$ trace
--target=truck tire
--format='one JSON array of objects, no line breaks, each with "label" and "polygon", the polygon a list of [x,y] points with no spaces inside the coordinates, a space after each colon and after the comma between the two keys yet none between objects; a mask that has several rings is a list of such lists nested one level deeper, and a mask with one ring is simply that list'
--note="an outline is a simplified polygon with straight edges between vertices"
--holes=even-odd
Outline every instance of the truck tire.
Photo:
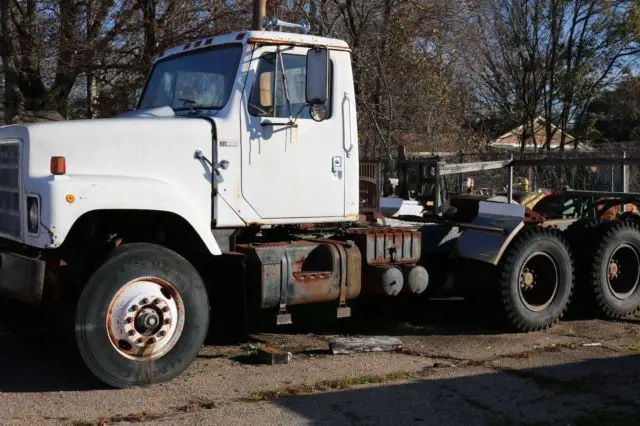
[{"label": "truck tire", "polygon": [[508,248],[499,265],[498,276],[499,297],[504,315],[509,325],[517,331],[526,332],[541,330],[549,328],[561,319],[566,310],[572,294],[574,282],[573,261],[570,251],[559,231],[532,226],[524,228]]},{"label": "truck tire", "polygon": [[573,296],[567,311],[567,316],[575,319],[584,318],[592,318],[597,312],[597,307],[594,302],[593,293],[591,289],[591,273],[590,268],[586,265],[591,265],[599,241],[602,233],[602,227],[605,222],[601,219],[587,218],[581,218],[570,224],[564,232],[565,239],[567,240],[574,260],[575,270],[575,286]]},{"label": "truck tire", "polygon": [[207,335],[209,323],[209,303],[205,286],[199,274],[191,264],[174,252],[163,247],[144,243],[124,245],[115,251],[92,275],[79,298],[75,318],[75,337],[80,354],[88,369],[101,381],[116,388],[122,388],[170,381],[182,373],[197,355]]},{"label": "truck tire", "polygon": [[621,222],[605,224],[601,227],[602,232],[598,241],[598,246],[588,268],[591,274],[590,283],[593,297],[600,313],[610,318],[617,319],[626,317],[640,310],[640,227],[635,221],[627,220]]}]

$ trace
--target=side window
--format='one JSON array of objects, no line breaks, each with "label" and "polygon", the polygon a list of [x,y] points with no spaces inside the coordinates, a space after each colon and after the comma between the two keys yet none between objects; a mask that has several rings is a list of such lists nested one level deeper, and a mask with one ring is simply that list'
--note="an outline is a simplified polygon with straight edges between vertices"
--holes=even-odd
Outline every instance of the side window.
[{"label": "side window", "polygon": [[[256,76],[249,100],[249,113],[254,116],[285,118],[293,117],[304,118],[310,118],[309,111],[305,101],[306,79],[306,55],[282,54],[282,63],[284,67],[284,77],[281,63],[279,57],[274,53],[261,55]],[[332,79],[333,63],[330,61],[329,78],[329,97],[326,105],[328,113],[327,119],[331,117]],[[287,92],[289,101],[287,103]]]}]

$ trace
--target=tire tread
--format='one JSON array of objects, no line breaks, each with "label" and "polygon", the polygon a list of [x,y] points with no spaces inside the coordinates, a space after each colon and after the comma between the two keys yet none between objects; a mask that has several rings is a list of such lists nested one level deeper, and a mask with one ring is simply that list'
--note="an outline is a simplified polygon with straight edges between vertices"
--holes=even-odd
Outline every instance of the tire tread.
[{"label": "tire tread", "polygon": [[[575,276],[573,259],[569,245],[566,239],[559,230],[535,226],[531,226],[524,229],[508,249],[501,263],[498,278],[500,293],[499,297],[505,318],[510,326],[521,332],[531,332],[544,330],[550,328],[562,319],[572,298]],[[568,297],[558,315],[554,316],[552,320],[544,323],[535,325],[527,321],[519,315],[514,305],[511,301],[510,293],[511,289],[513,269],[520,253],[533,239],[553,239],[560,243],[567,251],[571,260],[571,276],[569,285],[570,287]]]}]

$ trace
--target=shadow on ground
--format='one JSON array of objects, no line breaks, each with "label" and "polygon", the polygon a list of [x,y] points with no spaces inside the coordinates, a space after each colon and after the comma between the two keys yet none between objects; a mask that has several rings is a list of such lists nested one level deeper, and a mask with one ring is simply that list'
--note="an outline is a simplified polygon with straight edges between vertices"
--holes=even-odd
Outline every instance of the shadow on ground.
[{"label": "shadow on ground", "polygon": [[[0,320],[0,392],[48,392],[102,389],[106,388],[87,371],[75,349],[73,335],[65,328],[58,325],[59,317],[36,308],[18,304],[5,306]],[[326,312],[327,306],[305,307],[293,326],[277,327],[263,327],[262,331],[293,333],[378,335],[382,334],[399,336],[415,334],[424,335],[451,334],[488,334],[501,332],[499,328],[493,329],[483,324],[479,324],[460,302],[442,302],[429,302],[429,310],[424,312],[414,310],[390,309],[388,305],[360,306],[367,314],[356,311],[352,319],[338,321]]]},{"label": "shadow on ground", "polygon": [[335,305],[315,305],[295,307],[291,308],[294,324],[277,327],[273,325],[275,317],[263,316],[260,323],[261,330],[276,333],[280,332],[293,333],[311,333],[319,335],[331,334],[386,335],[394,336],[421,335],[495,335],[510,332],[498,316],[488,313],[480,307],[475,307],[461,299],[440,299],[428,300],[412,297],[398,297],[373,300],[360,300],[351,302],[352,318],[337,320],[335,316]]},{"label": "shadow on ground", "polygon": [[302,396],[293,396],[277,399],[273,403],[304,419],[305,424],[351,425],[356,424],[440,424],[507,425],[518,424],[637,425],[640,412],[640,388],[636,385],[640,379],[640,356],[628,356],[620,358],[599,359],[550,367],[516,370],[505,370],[453,378],[429,380],[422,378],[406,384],[386,385]]},{"label": "shadow on ground", "polygon": [[[20,305],[2,310],[0,320],[0,392],[50,392],[101,389],[106,388],[86,370],[77,354],[72,335],[64,333],[56,318],[48,317],[46,312]],[[425,304],[406,305],[406,309],[391,308],[387,305],[379,305],[365,315],[359,315],[357,309],[352,319],[339,321],[331,317],[331,312],[326,312],[327,307],[306,307],[304,314],[297,317],[294,325],[282,327],[266,327],[261,330],[286,334],[297,333],[301,334],[312,333],[318,335],[339,334],[407,336],[413,335],[426,336],[448,335],[452,336],[493,335],[505,332],[500,326],[492,324],[490,320],[482,319],[462,301],[435,300]]]},{"label": "shadow on ground", "polygon": [[85,369],[75,348],[71,330],[61,325],[62,321],[60,315],[34,307],[11,302],[3,306],[0,316],[0,392],[47,392],[104,389],[105,385],[98,381]]}]

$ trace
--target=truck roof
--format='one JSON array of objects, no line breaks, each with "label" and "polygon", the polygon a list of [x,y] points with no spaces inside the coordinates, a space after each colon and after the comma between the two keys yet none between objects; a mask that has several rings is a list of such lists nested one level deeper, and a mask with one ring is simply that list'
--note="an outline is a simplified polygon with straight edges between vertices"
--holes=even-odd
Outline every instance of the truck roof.
[{"label": "truck roof", "polygon": [[307,34],[273,31],[253,31],[235,32],[222,34],[188,42],[181,45],[175,46],[166,50],[157,57],[156,61],[182,52],[200,49],[212,46],[233,43],[254,43],[279,44],[309,46],[321,46],[336,50],[350,50],[349,46],[344,40],[330,38]]}]

